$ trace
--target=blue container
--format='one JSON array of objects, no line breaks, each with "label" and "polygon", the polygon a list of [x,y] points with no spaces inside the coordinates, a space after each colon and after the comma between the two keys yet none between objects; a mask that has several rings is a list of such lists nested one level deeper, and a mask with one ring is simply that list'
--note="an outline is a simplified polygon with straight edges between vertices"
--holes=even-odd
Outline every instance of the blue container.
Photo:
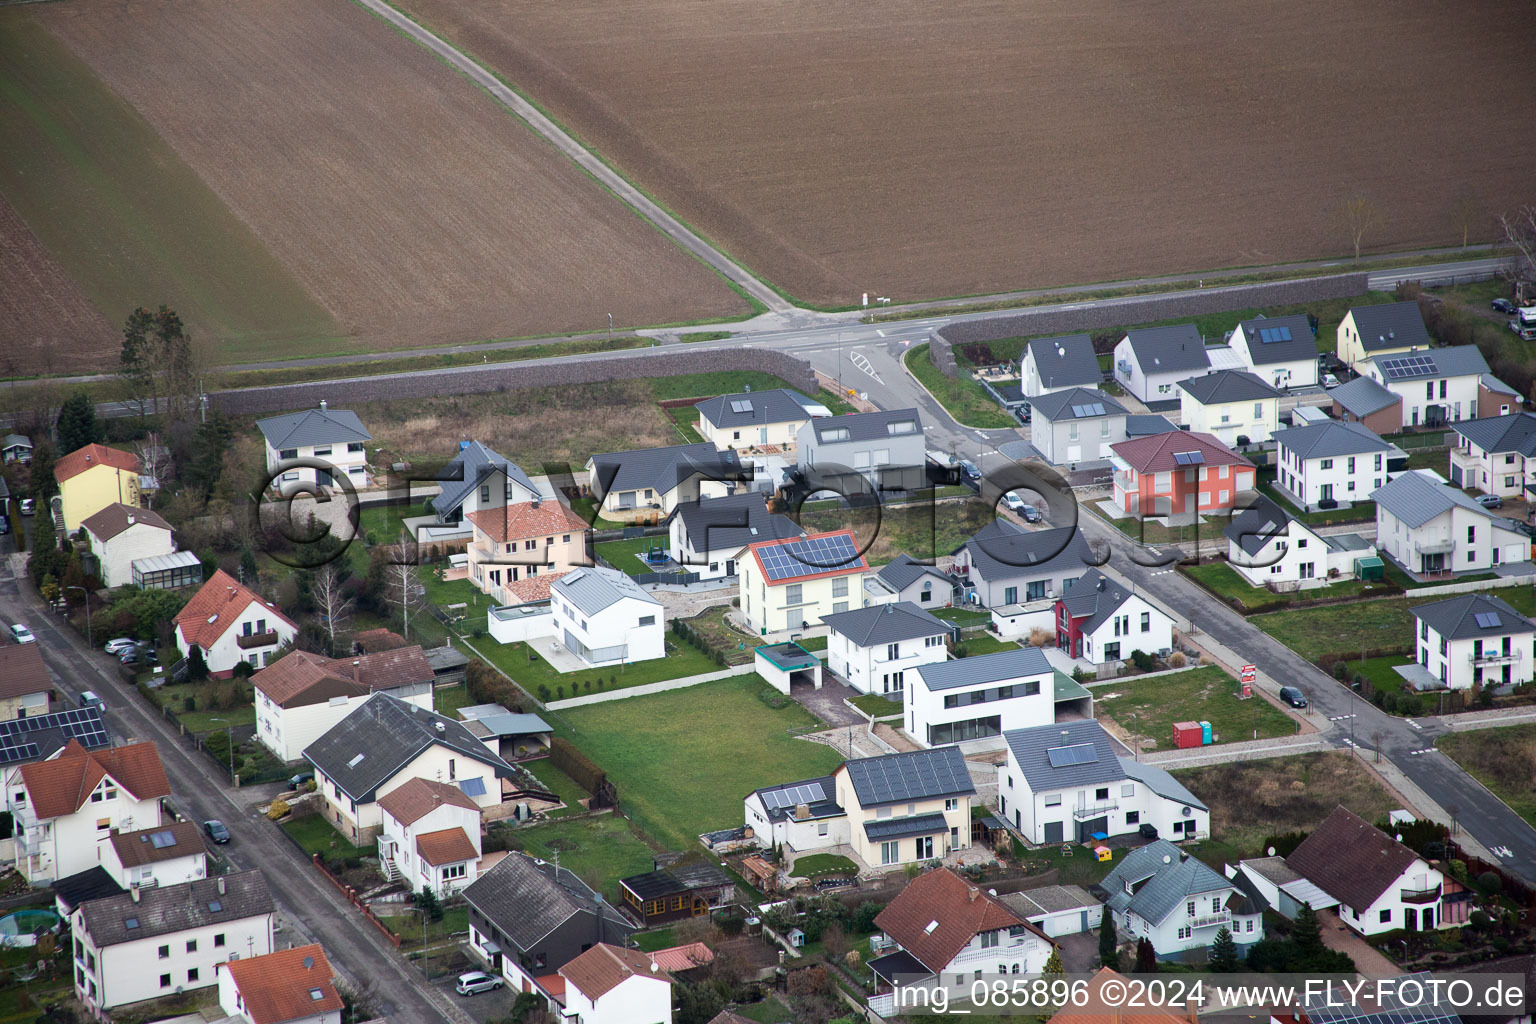
[{"label": "blue container", "polygon": [[1213,730],[1210,722],[1206,721],[1199,722],[1202,732],[1202,745],[1210,745],[1213,741]]}]

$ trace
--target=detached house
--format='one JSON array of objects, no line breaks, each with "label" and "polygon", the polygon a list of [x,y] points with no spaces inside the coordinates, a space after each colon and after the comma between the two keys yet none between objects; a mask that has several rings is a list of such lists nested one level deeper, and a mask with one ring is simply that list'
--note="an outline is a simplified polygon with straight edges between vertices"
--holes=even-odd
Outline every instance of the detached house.
[{"label": "detached house", "polygon": [[1233,351],[1239,353],[1257,376],[1277,388],[1292,389],[1317,386],[1318,382],[1318,355],[1315,335],[1307,315],[1298,314],[1273,318],[1260,318],[1239,322],[1228,341]]},{"label": "detached house", "polygon": [[184,820],[127,832],[114,832],[108,841],[98,845],[101,867],[125,892],[135,887],[170,886],[201,879],[207,876],[207,853],[200,827],[196,822]]},{"label": "detached house", "polygon": [[1519,497],[1532,493],[1531,488],[1536,485],[1536,414],[1520,412],[1511,415],[1464,421],[1456,424],[1457,444],[1450,454],[1450,480],[1455,486],[1481,489],[1485,493],[1506,497]]},{"label": "detached house", "polygon": [[62,456],[55,463],[53,473],[59,490],[57,519],[61,520],[63,534],[73,535],[85,520],[112,504],[141,505],[140,484],[141,465],[137,455],[93,443]]},{"label": "detached house", "polygon": [[1237,885],[1165,839],[1160,839],[1127,853],[1101,884],[1121,937],[1148,938],[1160,959],[1202,962],[1218,931],[1228,929],[1241,955],[1263,938],[1262,908]]},{"label": "detached house", "polygon": [[322,796],[324,816],[357,846],[371,841],[384,824],[378,801],[411,780],[419,778],[453,784],[484,811],[500,812],[502,795],[501,780],[514,775],[510,766],[459,723],[380,692],[376,693],[302,752],[315,770],[316,791]]},{"label": "detached house", "polygon": [[17,434],[7,434],[0,442],[0,462],[6,463],[19,462],[24,465],[30,463],[34,446],[28,436]]},{"label": "detached house", "polygon": [[[798,463],[812,481],[848,494],[860,494],[869,491],[903,491],[919,489],[927,484],[925,438],[918,409],[870,412],[812,419],[800,429],[798,437]],[[862,478],[862,484],[849,477]]]},{"label": "detached house", "polygon": [[983,974],[1041,974],[1056,945],[1039,929],[1008,908],[1000,899],[944,867],[917,876],[874,919],[896,950],[871,960],[869,965],[876,978],[876,993],[870,1000],[870,1009],[882,1015],[893,1015],[896,1007],[892,991],[898,980],[911,984],[915,976],[928,979],[926,984],[958,987],[962,994]]},{"label": "detached house", "polygon": [[301,760],[304,749],[356,709],[374,693],[386,693],[428,711],[433,708],[434,673],[420,646],[411,646],[335,660],[304,651],[295,651],[251,677],[255,695],[258,740],[284,762]]},{"label": "detached house", "polygon": [[476,587],[500,604],[516,604],[514,583],[544,574],[557,574],[589,563],[586,547],[588,524],[583,518],[558,500],[535,500],[480,509],[467,514],[472,533],[467,552],[468,578]]},{"label": "detached house", "polygon": [[221,876],[148,889],[134,888],[127,892],[82,902],[71,913],[70,922],[74,943],[75,996],[95,1015],[125,1005],[219,984],[219,970],[232,960],[264,956],[272,951],[275,909],[263,872],[254,869]]},{"label": "detached house", "polygon": [[1270,498],[1260,495],[1222,531],[1228,542],[1228,564],[1252,586],[1268,586],[1278,590],[1299,589],[1326,585],[1332,577],[1353,578],[1363,566],[1378,563],[1375,546],[1354,535],[1321,535],[1301,520],[1296,519]]},{"label": "detached house", "polygon": [[1031,444],[1050,464],[1069,465],[1108,458],[1110,446],[1125,440],[1128,411],[1111,397],[1097,389],[1075,387],[1051,392],[1032,400]]},{"label": "detached house", "polygon": [[599,501],[602,514],[611,519],[632,520],[667,517],[678,505],[698,501],[701,497],[718,497],[731,493],[743,473],[742,464],[734,451],[719,451],[710,441],[694,444],[593,455],[586,463],[590,490]]},{"label": "detached house", "polygon": [[1075,700],[1087,693],[1074,686],[1070,695],[1058,695],[1055,671],[1040,649],[1031,647],[918,666],[907,676],[904,702],[906,731],[914,741],[930,746],[996,737],[1009,730],[1051,723],[1056,720],[1057,701],[1065,696]]},{"label": "detached house", "polygon": [[414,892],[427,887],[444,897],[474,882],[482,852],[482,810],[458,785],[413,777],[378,800],[383,829],[378,842],[381,869],[388,879],[401,878]]},{"label": "detached house", "polygon": [[1137,650],[1149,654],[1171,650],[1173,621],[1168,614],[1134,591],[1132,587],[1109,578],[1097,569],[1092,569],[1068,588],[1055,607],[1057,646],[1071,655],[1099,665],[1128,659]]},{"label": "detached house", "polygon": [[1128,332],[1114,348],[1114,377],[1131,394],[1143,402],[1150,403],[1177,401],[1177,381],[1210,370],[1211,363],[1202,338],[1193,323],[1173,326],[1150,328]]},{"label": "detached house", "polygon": [[132,832],[162,825],[161,798],[170,795],[170,785],[154,743],[139,743],[90,751],[72,740],[51,759],[22,765],[7,775],[7,808],[13,817],[17,870],[31,883],[39,885],[95,867],[100,861],[98,845],[109,841],[115,832]]},{"label": "detached house", "polygon": [[647,927],[676,920],[704,916],[731,906],[736,900],[736,884],[716,863],[706,860],[679,863],[620,879],[620,894],[627,911]]},{"label": "detached house", "polygon": [[849,843],[856,857],[872,867],[890,867],[941,859],[970,846],[971,805],[976,791],[963,755],[957,746],[940,747],[845,761],[833,774],[837,804],[844,808],[849,822]]},{"label": "detached house", "polygon": [[1352,379],[1328,391],[1332,404],[1332,417],[1339,420],[1358,422],[1378,435],[1400,432],[1404,419],[1402,409],[1402,396],[1391,391],[1369,377],[1362,376]]},{"label": "detached house", "polygon": [[441,486],[440,493],[427,502],[440,525],[449,525],[461,522],[475,512],[528,503],[548,497],[539,490],[522,467],[477,441],[462,441],[454,457],[435,475]]},{"label": "detached house", "polygon": [[1368,496],[1377,504],[1377,545],[1380,551],[1411,572],[1422,574],[1485,571],[1497,565],[1530,560],[1532,542],[1509,520],[1494,515],[1460,491],[1418,471],[1404,472]]},{"label": "detached house", "polygon": [[[259,420],[256,425],[263,435],[266,451],[266,468],[271,477],[271,485],[286,495],[304,485],[321,488],[338,486],[343,479],[355,490],[368,484],[366,442],[373,440],[355,413],[348,410],[330,410],[323,400],[318,408]],[[300,464],[300,460],[319,462],[320,466]]]},{"label": "detached house", "polygon": [[781,848],[793,854],[801,854],[851,844],[850,824],[847,813],[838,802],[835,778],[831,775],[760,788],[744,799],[744,820],[753,832],[752,840],[765,849]]},{"label": "detached house", "polygon": [[669,521],[669,556],[688,571],[698,573],[702,580],[736,576],[746,548],[761,540],[785,540],[800,537],[804,531],[788,517],[768,510],[764,494],[756,491],[741,494],[705,499],[676,506]]},{"label": "detached house", "polygon": [[1134,835],[1146,824],[1177,841],[1210,836],[1209,808],[1164,770],[1118,754],[1112,740],[1096,720],[1084,719],[1006,732],[1007,756],[998,767],[998,814],[1032,844],[1086,843],[1097,832],[1107,836]]},{"label": "detached house", "polygon": [[262,956],[231,959],[219,969],[219,1004],[226,1014],[247,1024],[341,1024],[344,1003],[335,985],[332,969],[321,946],[313,944],[272,952]]},{"label": "detached house", "polygon": [[1468,690],[1488,686],[1500,687],[1531,682],[1536,676],[1536,648],[1532,648],[1536,625],[1500,598],[1490,593],[1471,593],[1409,608],[1416,621],[1416,661],[1450,690]]},{"label": "detached house", "polygon": [[555,634],[567,649],[589,667],[599,667],[651,660],[665,656],[665,612],[661,603],[626,574],[607,568],[580,568],[560,576],[550,588]]},{"label": "detached house", "polygon": [[1387,355],[1377,355],[1361,362],[1358,371],[1402,398],[1401,413],[1404,419],[1399,428],[1424,425],[1433,426],[1477,417],[1480,381],[1490,371],[1479,349],[1474,344]]},{"label": "detached house", "polygon": [[185,657],[194,645],[200,648],[210,672],[220,678],[231,676],[237,663],[243,661],[258,669],[265,667],[268,659],[281,647],[293,642],[299,627],[272,603],[263,599],[222,570],[217,570],[175,617],[176,646]]},{"label": "detached house", "polygon": [[1074,388],[1096,389],[1102,384],[1104,376],[1090,336],[1085,333],[1066,336],[1036,339],[1027,343],[1020,367],[1022,394],[1034,404],[1033,400],[1048,394]]},{"label": "detached house", "polygon": [[884,694],[895,699],[903,693],[905,673],[920,666],[948,660],[946,641],[952,627],[915,605],[902,602],[877,605],[824,616],[821,621],[829,627],[827,667],[861,692]]},{"label": "detached house", "polygon": [[564,983],[562,1004],[564,1018],[584,1024],[672,1024],[672,984],[669,975],[659,969],[654,956],[602,942],[585,951],[559,969],[558,974]]},{"label": "detached house", "polygon": [[[126,504],[114,503],[86,518],[80,526],[86,531],[98,568],[97,574],[107,588],[141,584],[142,577],[162,560],[176,551],[171,525],[153,511]],[[195,578],[185,578],[182,585],[201,583],[201,562],[189,552]]]},{"label": "detached house", "polygon": [[1284,861],[1337,903],[1339,920],[1360,934],[1367,936],[1398,930],[1429,931],[1452,924],[1440,913],[1445,876],[1412,850],[1340,805]]},{"label": "detached house", "polygon": [[815,416],[828,416],[830,411],[806,396],[785,388],[710,397],[694,405],[698,415],[695,426],[699,434],[721,451],[740,448],[770,446],[789,447],[794,445],[803,427]]},{"label": "detached house", "polygon": [[853,532],[845,530],[801,536],[791,540],[769,540],[749,544],[748,555],[739,564],[741,609],[749,624],[762,635],[803,629],[828,615],[844,612],[863,604],[864,579],[870,568]]},{"label": "detached house", "polygon": [[952,605],[956,597],[956,578],[932,565],[919,562],[903,551],[865,581],[865,598],[871,603],[909,602],[923,608],[946,607]]},{"label": "detached house", "polygon": [[1392,461],[1406,457],[1402,451],[1358,422],[1329,421],[1281,430],[1273,436],[1277,447],[1275,484],[1305,510],[1330,502],[1346,504],[1366,500],[1367,495],[1384,484]]},{"label": "detached house", "polygon": [[952,571],[971,591],[977,603],[989,608],[1005,607],[1054,598],[1063,593],[1067,584],[1078,578],[1099,560],[1092,552],[1085,536],[1073,526],[1031,532],[1007,520],[999,519],[985,526],[956,550]]},{"label": "detached house", "polygon": [[1356,369],[1358,363],[1370,358],[1431,348],[1432,344],[1416,301],[1410,301],[1355,307],[1349,310],[1337,328],[1337,354],[1339,359],[1352,369]]},{"label": "detached house", "polygon": [[1208,433],[1227,445],[1265,442],[1278,429],[1280,392],[1253,373],[1234,370],[1219,370],[1179,381],[1181,421],[1190,431]]},{"label": "detached house", "polygon": [[1114,475],[1113,502],[1128,514],[1148,517],[1184,514],[1220,514],[1232,511],[1242,494],[1255,489],[1255,465],[1209,433],[1174,431],[1164,434],[1130,440],[1111,446]]},{"label": "detached house", "polygon": [[[50,714],[53,685],[38,644],[19,644],[5,643],[0,649],[0,721],[33,718]],[[0,764],[8,763],[4,758],[0,758]]]}]

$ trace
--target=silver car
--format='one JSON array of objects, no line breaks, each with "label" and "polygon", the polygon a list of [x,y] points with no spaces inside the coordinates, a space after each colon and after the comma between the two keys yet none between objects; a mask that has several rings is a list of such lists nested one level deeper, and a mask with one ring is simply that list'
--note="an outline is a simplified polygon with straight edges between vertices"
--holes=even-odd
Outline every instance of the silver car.
[{"label": "silver car", "polygon": [[503,987],[504,979],[479,971],[473,971],[459,975],[455,988],[459,995],[468,996],[482,993]]}]

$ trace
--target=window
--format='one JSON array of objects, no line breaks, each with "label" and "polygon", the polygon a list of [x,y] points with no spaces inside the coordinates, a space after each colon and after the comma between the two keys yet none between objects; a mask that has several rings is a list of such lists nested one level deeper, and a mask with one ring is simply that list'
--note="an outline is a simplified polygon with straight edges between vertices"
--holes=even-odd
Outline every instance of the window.
[{"label": "window", "polygon": [[158,947],[158,959],[169,959],[169,945],[162,945]]},{"label": "window", "polygon": [[1245,932],[1250,933],[1254,932],[1254,921],[1251,919],[1245,922]]},{"label": "window", "polygon": [[160,975],[160,987],[163,989],[167,989],[171,987],[171,975],[168,973],[164,973]]},{"label": "window", "polygon": [[290,448],[288,449],[283,449],[279,451],[279,458],[283,460],[297,459],[298,455],[298,448]]},{"label": "window", "polygon": [[489,485],[483,485],[480,489],[480,503],[489,503],[490,499],[490,489]]},{"label": "window", "polygon": [[1196,903],[1192,900],[1187,902],[1187,916],[1193,918],[1196,914]]},{"label": "window", "polygon": [[1061,795],[1058,793],[1045,796],[1043,803],[1045,807],[1056,807],[1061,805],[1062,801]]},{"label": "window", "polygon": [[949,798],[945,800],[945,811],[952,811],[957,810],[959,806],[959,802],[958,798]]},{"label": "window", "polygon": [[799,584],[792,584],[785,587],[785,600],[787,604],[800,604],[803,600],[803,585]]},{"label": "window", "polygon": [[1141,615],[1140,628],[1141,632],[1148,632],[1150,629],[1150,612],[1142,612]]},{"label": "window", "polygon": [[187,940],[186,945],[186,952],[189,954],[197,952],[197,940],[193,939],[191,940]]},{"label": "window", "polygon": [[1180,926],[1178,930],[1178,938],[1181,940],[1191,939],[1193,928],[1188,926]]},{"label": "window", "polygon": [[1262,420],[1263,416],[1263,406],[1261,402],[1255,402],[1253,408],[1252,418],[1256,421]]},{"label": "window", "polygon": [[671,909],[675,911],[683,909],[685,901],[684,896],[673,896],[671,903]]},{"label": "window", "polygon": [[823,821],[823,822],[818,823],[818,835],[824,837],[828,835],[829,830],[828,823]]},{"label": "window", "polygon": [[1121,785],[1121,798],[1130,798],[1134,796],[1135,791],[1135,787],[1134,783],[1126,783]]},{"label": "window", "polygon": [[1355,465],[1356,459],[1351,455],[1347,460],[1347,472],[1353,474],[1356,468]]},{"label": "window", "polygon": [[[1100,421],[1100,435],[1101,439],[1107,439],[1110,435],[1110,425],[1107,418]],[[1015,968],[1015,974],[1017,971],[1017,965]]]},{"label": "window", "polygon": [[849,603],[847,600],[834,602],[833,610],[834,614],[846,612],[849,610]]},{"label": "window", "polygon": [[849,579],[845,576],[833,580],[832,596],[835,598],[844,598],[848,597],[849,591]]},{"label": "window", "polygon": [[655,625],[656,617],[652,615],[640,617],[638,625],[642,627]]},{"label": "window", "polygon": [[1095,801],[1105,801],[1109,799],[1109,791],[1108,787],[1098,787],[1095,791]]},{"label": "window", "polygon": [[924,638],[924,644],[925,648],[943,646],[945,639],[941,636],[933,636]]},{"label": "window", "polygon": [[1379,472],[1382,468],[1383,457],[1380,453],[1375,455],[1374,469]]},{"label": "window", "polygon": [[1467,543],[1471,544],[1475,543],[1476,531],[1475,525],[1469,525],[1467,528]]},{"label": "window", "polygon": [[1321,459],[1320,465],[1320,469],[1325,470],[1332,469],[1334,460],[1330,458]]},{"label": "window", "polygon": [[328,456],[332,454],[332,445],[326,445],[324,446],[317,446],[314,450],[314,455],[318,457],[323,456]]},{"label": "window", "polygon": [[1079,426],[1077,422],[1073,422],[1069,423],[1068,441],[1077,441],[1079,438]]},{"label": "window", "polygon": [[1000,933],[994,930],[981,933],[979,937],[980,941],[980,945],[982,949],[998,947],[1000,941]]},{"label": "window", "polygon": [[226,937],[224,933],[219,933],[214,936],[214,948],[223,948],[226,943]]},{"label": "window", "polygon": [[1014,604],[1018,603],[1018,587],[1007,587],[1004,591],[1004,604]]},{"label": "window", "polygon": [[896,864],[899,860],[898,842],[895,841],[881,842],[881,861],[882,865]]},{"label": "window", "polygon": [[460,879],[466,876],[466,865],[461,863],[448,866],[442,870],[442,878],[445,880],[451,880]]},{"label": "window", "polygon": [[1125,816],[1126,825],[1134,825],[1139,824],[1139,811],[1128,811]]},{"label": "window", "polygon": [[1391,911],[1389,907],[1380,911],[1379,919],[1381,923],[1387,923],[1391,921]]},{"label": "window", "polygon": [[192,968],[187,971],[187,980],[188,984],[196,983],[199,979],[200,972],[198,968]]}]

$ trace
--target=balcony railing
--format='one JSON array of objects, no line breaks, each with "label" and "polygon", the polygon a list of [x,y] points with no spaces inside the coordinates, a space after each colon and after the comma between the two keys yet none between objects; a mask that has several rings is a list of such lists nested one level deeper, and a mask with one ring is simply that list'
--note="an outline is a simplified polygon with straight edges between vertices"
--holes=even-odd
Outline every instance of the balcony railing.
[{"label": "balcony railing", "polygon": [[278,633],[274,630],[270,630],[260,633],[243,634],[237,637],[237,647],[246,650],[276,645],[278,641]]},{"label": "balcony railing", "polygon": [[1411,889],[1400,890],[1400,899],[1403,903],[1418,904],[1434,903],[1439,900],[1441,893],[1441,886],[1437,885],[1429,888]]},{"label": "balcony railing", "polygon": [[1518,648],[1506,652],[1494,650],[1492,651],[1486,650],[1479,653],[1469,653],[1469,661],[1475,665],[1484,665],[1514,662],[1521,659],[1521,652]]},{"label": "balcony railing", "polygon": [[1416,545],[1415,549],[1418,553],[1430,555],[1450,553],[1454,550],[1455,544],[1453,540],[1449,538],[1427,541]]},{"label": "balcony railing", "polygon": [[1196,929],[1217,925],[1230,923],[1231,914],[1225,911],[1220,912],[1190,919],[1185,922],[1186,926]]},{"label": "balcony railing", "polygon": [[1076,806],[1073,810],[1073,815],[1076,820],[1085,820],[1103,816],[1118,809],[1118,802],[1106,802],[1089,805]]}]

